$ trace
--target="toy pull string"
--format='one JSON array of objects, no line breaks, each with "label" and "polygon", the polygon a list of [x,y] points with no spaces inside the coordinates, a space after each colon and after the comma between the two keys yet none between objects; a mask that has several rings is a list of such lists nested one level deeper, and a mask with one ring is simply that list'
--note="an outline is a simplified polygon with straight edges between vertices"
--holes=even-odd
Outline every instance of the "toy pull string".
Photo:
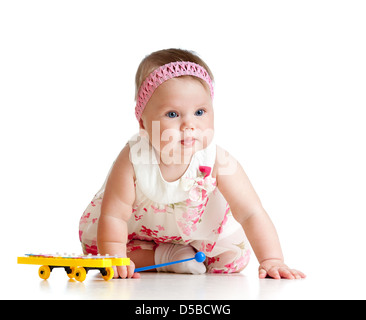
[{"label": "toy pull string", "polygon": [[202,252],[197,252],[193,258],[189,258],[187,259],[170,262],[166,263],[149,266],[138,268],[135,269],[135,272],[139,272],[157,268],[170,265],[184,262],[188,261],[195,260],[200,263],[204,261],[206,258],[205,254]]}]

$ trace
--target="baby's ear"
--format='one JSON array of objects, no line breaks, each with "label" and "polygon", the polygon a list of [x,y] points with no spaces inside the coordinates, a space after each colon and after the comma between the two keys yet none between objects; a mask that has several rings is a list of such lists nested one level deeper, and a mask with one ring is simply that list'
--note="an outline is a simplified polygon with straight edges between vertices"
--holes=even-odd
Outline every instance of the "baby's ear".
[{"label": "baby's ear", "polygon": [[139,124],[140,129],[145,129],[143,122],[143,121],[140,117]]}]

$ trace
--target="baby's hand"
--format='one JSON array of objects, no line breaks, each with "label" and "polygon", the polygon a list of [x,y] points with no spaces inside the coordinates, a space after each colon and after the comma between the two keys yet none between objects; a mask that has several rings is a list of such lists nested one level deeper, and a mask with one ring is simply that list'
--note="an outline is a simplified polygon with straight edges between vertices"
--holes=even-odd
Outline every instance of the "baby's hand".
[{"label": "baby's hand", "polygon": [[259,278],[262,279],[266,278],[267,276],[276,279],[282,279],[280,278],[289,279],[299,279],[304,278],[307,276],[305,274],[300,271],[293,269],[291,269],[281,261],[279,260],[274,259],[270,259],[262,262],[259,267]]},{"label": "baby's hand", "polygon": [[130,260],[130,265],[128,266],[115,266],[113,267],[114,271],[114,278],[120,278],[124,279],[129,278],[140,278],[140,274],[138,273],[134,273],[135,267],[134,261]]}]

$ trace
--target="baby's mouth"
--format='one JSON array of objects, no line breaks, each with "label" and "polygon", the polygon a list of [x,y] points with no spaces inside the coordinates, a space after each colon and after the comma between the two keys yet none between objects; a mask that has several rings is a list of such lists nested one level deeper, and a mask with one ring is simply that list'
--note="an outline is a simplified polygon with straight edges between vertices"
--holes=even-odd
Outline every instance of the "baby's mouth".
[{"label": "baby's mouth", "polygon": [[180,141],[183,146],[186,147],[193,147],[195,143],[196,139],[194,138],[186,138],[184,139],[183,139]]}]

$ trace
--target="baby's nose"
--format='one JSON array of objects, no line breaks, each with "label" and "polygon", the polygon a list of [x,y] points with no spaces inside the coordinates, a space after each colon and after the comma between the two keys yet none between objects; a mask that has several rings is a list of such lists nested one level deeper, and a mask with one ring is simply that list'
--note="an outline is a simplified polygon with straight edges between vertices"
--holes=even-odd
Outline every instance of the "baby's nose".
[{"label": "baby's nose", "polygon": [[195,126],[192,118],[188,117],[187,117],[183,119],[181,126],[181,131],[183,131],[183,132],[187,130],[194,130],[195,128]]}]

